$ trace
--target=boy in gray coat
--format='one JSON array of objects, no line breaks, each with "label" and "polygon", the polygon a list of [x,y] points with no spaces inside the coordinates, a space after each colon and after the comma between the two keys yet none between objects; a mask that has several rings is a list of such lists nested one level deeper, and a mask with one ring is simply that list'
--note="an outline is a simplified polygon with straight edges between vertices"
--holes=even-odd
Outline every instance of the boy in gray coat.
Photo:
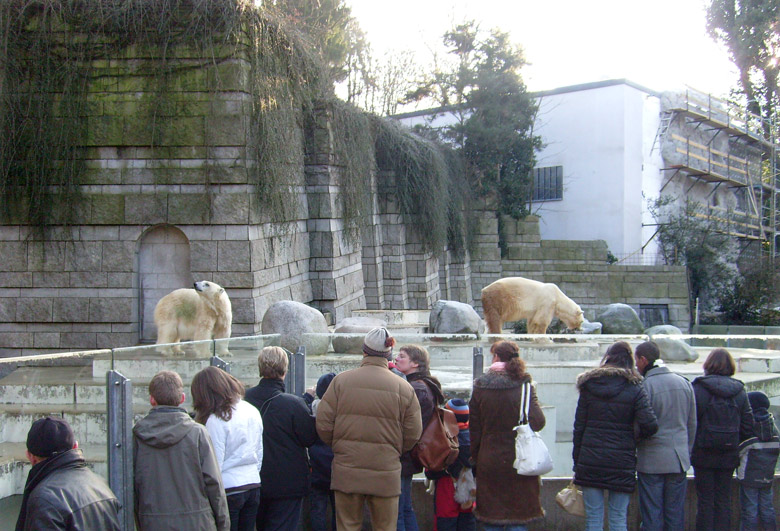
[{"label": "boy in gray coat", "polygon": [[135,513],[138,530],[172,530],[177,529],[226,531],[231,528],[226,497],[219,468],[207,429],[193,421],[181,405],[184,401],[183,384],[179,374],[171,371],[160,371],[149,384],[150,402],[153,407],[149,414],[134,426],[134,455]]},{"label": "boy in gray coat", "polygon": [[640,510],[643,530],[684,529],[684,504],[686,488],[686,472],[690,467],[690,452],[693,446],[697,428],[696,403],[692,385],[683,377],[672,372],[663,364],[658,347],[654,342],[646,342],[637,346],[635,353],[637,367],[644,377],[643,384],[657,418],[658,431],[651,437],[637,443],[637,466]]}]

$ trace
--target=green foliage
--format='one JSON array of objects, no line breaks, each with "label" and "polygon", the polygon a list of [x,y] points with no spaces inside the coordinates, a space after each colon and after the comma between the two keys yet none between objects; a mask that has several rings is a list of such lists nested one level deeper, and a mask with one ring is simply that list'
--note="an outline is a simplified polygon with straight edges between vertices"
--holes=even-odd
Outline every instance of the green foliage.
[{"label": "green foliage", "polygon": [[451,250],[458,254],[463,252],[468,224],[464,213],[469,204],[469,196],[462,181],[458,180],[457,173],[461,166],[456,156],[439,143],[416,134],[398,122],[375,118],[377,164],[380,170],[389,171],[390,179],[380,178],[378,185],[380,193],[394,195],[406,220],[419,230],[423,243],[428,250],[439,252],[449,243]]},{"label": "green foliage", "polygon": [[339,81],[347,77],[347,57],[355,43],[357,36],[356,32],[361,33],[351,13],[351,8],[347,6],[343,0],[265,0],[264,5],[267,9],[275,11],[288,22],[288,27],[296,27],[306,34],[315,48],[319,50],[322,61],[328,68],[330,81]]},{"label": "green foliage", "polygon": [[697,297],[703,310],[713,309],[731,285],[737,272],[736,263],[737,252],[735,240],[729,233],[729,226],[724,222],[703,214],[701,204],[687,199],[683,205],[669,195],[648,202],[648,208],[658,225],[657,234],[660,250],[667,265],[681,265],[686,267],[689,282],[690,308],[694,310]]},{"label": "green foliage", "polygon": [[528,202],[532,193],[531,172],[535,164],[535,153],[541,146],[541,138],[533,135],[533,127],[537,106],[526,90],[520,72],[525,63],[522,51],[510,42],[508,34],[495,30],[484,35],[473,21],[460,24],[444,35],[444,43],[454,60],[449,65],[441,64],[409,95],[409,99],[432,98],[443,106],[453,105],[457,122],[441,131],[442,137],[461,150],[465,161],[470,184],[478,196],[495,200],[498,206],[498,215],[505,214],[519,220],[528,214]]},{"label": "green foliage", "polygon": [[778,85],[780,70],[778,55],[780,44],[780,2],[776,0],[710,0],[707,10],[708,29],[714,38],[725,45],[729,51],[732,61],[739,70],[739,83],[748,105],[748,109],[755,114],[768,119],[772,117],[780,96]]},{"label": "green foliage", "polygon": [[345,222],[348,240],[355,242],[359,240],[360,228],[364,226],[372,206],[370,189],[371,175],[375,173],[374,138],[370,115],[348,104],[335,99],[330,102],[331,118],[331,125],[333,133],[333,146],[337,165],[340,171],[340,195],[342,218]]},{"label": "green foliage", "polygon": [[[296,212],[297,199],[293,189],[302,173],[304,147],[301,132],[304,108],[323,91],[322,67],[318,54],[295,29],[244,0],[171,0],[164,2],[128,0],[10,0],[0,5],[0,215],[43,228],[54,223],[71,223],[78,211],[79,179],[88,138],[87,120],[91,94],[124,72],[110,69],[112,59],[141,56],[131,73],[142,80],[142,108],[147,118],[139,117],[139,134],[148,140],[148,147],[157,148],[169,134],[165,128],[176,107],[169,97],[171,79],[195,71],[207,71],[211,90],[220,90],[217,66],[245,57],[251,65],[251,78],[247,87],[252,97],[252,138],[247,150],[252,162],[246,164],[251,180],[258,185],[260,203],[273,221],[283,221]],[[51,209],[52,204],[63,205],[59,210]]]},{"label": "green foliage", "polygon": [[780,312],[772,309],[780,300],[780,261],[765,255],[761,255],[744,262],[739,275],[734,280],[729,289],[724,292],[721,298],[721,308],[727,323],[734,324],[768,326],[775,326],[780,325]]}]

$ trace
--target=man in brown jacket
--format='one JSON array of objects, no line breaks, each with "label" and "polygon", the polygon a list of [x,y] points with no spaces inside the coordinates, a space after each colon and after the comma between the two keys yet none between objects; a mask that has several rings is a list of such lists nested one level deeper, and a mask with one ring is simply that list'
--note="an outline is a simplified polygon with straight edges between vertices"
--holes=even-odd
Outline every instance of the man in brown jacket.
[{"label": "man in brown jacket", "polygon": [[375,328],[366,335],[363,346],[364,357],[360,367],[340,374],[335,377],[318,406],[316,424],[319,437],[334,450],[331,487],[335,492],[337,526],[340,531],[360,530],[362,526],[364,501],[368,503],[373,529],[377,531],[395,531],[401,487],[401,454],[411,449],[421,436],[422,426],[420,407],[412,386],[388,370],[388,360],[395,342],[385,328]]}]

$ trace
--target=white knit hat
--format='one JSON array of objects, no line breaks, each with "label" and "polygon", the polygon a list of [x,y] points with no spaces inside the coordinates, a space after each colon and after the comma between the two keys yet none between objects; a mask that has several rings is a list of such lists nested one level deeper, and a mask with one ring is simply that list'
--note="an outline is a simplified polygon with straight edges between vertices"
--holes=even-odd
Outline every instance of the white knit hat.
[{"label": "white knit hat", "polygon": [[366,355],[387,357],[390,353],[395,342],[394,338],[392,338],[386,328],[382,327],[378,327],[373,329],[365,335],[363,346],[363,351]]}]

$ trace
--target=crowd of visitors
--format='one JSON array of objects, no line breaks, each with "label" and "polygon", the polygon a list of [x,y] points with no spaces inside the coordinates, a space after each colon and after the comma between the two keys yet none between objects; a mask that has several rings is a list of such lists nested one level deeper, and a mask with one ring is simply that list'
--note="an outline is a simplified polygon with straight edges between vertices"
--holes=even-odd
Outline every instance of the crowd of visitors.
[{"label": "crowd of visitors", "polygon": [[[523,420],[535,432],[545,427],[545,417],[516,342],[493,342],[491,366],[475,380],[470,401],[445,397],[440,382],[430,373],[430,354],[420,345],[404,345],[393,360],[394,339],[385,328],[375,328],[364,337],[361,367],[338,374],[327,373],[301,397],[284,392],[288,353],[280,347],[264,347],[258,355],[259,384],[247,390],[237,378],[213,366],[196,373],[191,384],[194,419],[184,408],[184,386],[177,372],[160,371],[149,384],[151,411],[133,427],[135,515],[137,529],[298,530],[306,497],[313,531],[363,529],[366,505],[374,531],[418,530],[412,499],[412,477],[424,470],[411,451],[427,426],[445,414],[454,416],[458,426],[459,456],[452,464],[424,471],[432,487],[436,531],[476,531],[478,521],[485,531],[525,531],[530,523],[543,519],[540,476],[519,475],[514,467],[516,427]],[[735,361],[726,349],[715,348],[704,361],[704,374],[691,383],[665,366],[655,342],[638,344],[635,355],[628,343],[619,340],[608,348],[599,366],[580,375],[575,383],[579,393],[573,429],[573,483],[582,487],[586,530],[603,530],[605,507],[610,531],[627,530],[629,498],[637,487],[642,530],[684,529],[686,474],[692,465],[697,498],[696,528],[702,530],[732,529],[730,487],[735,470],[740,489],[740,529],[777,529],[771,486],[780,450],[780,439],[765,393],[745,391],[744,384],[734,378]],[[27,455],[31,465],[16,529],[120,529],[119,503],[103,479],[89,471],[68,422],[56,416],[35,420],[27,437]]]}]

